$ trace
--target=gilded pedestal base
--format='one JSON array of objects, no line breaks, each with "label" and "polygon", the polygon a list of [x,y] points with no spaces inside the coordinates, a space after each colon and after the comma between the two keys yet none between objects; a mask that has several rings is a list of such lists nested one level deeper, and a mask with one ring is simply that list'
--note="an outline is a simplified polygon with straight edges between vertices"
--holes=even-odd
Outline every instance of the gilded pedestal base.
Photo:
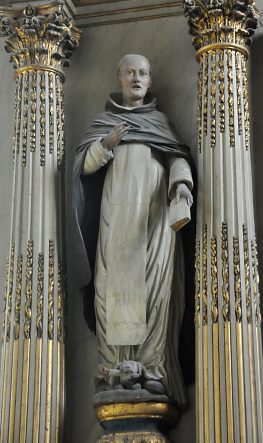
[{"label": "gilded pedestal base", "polygon": [[134,402],[120,402],[97,405],[96,410],[97,418],[106,432],[96,443],[169,443],[167,436],[168,431],[175,427],[179,419],[180,414],[176,407],[167,401],[138,401],[134,400]]}]

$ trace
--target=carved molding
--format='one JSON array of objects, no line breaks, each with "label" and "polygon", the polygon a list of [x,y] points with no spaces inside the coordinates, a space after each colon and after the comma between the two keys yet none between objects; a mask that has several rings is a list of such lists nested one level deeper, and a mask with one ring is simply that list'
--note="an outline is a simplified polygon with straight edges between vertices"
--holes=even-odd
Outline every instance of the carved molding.
[{"label": "carved molding", "polygon": [[[64,10],[67,15],[74,20],[78,27],[87,27],[130,22],[135,21],[156,19],[166,17],[173,17],[179,14],[182,15],[183,13],[182,5],[180,0],[64,0]],[[15,0],[9,0],[14,4],[14,9],[18,5],[26,5],[26,2],[19,2]],[[36,0],[31,0],[30,3],[34,5]],[[60,1],[61,4],[63,0]]]}]

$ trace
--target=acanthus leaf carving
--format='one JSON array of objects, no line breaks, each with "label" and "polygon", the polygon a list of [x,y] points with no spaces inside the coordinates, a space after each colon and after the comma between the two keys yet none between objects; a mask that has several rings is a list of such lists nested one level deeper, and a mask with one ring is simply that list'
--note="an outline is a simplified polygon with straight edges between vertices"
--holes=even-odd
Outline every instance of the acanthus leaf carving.
[{"label": "acanthus leaf carving", "polygon": [[62,4],[56,2],[50,5],[50,8],[45,11],[40,6],[35,8],[28,6],[17,13],[15,10],[12,17],[0,16],[0,35],[8,37],[5,48],[10,55],[10,60],[14,65],[15,69],[19,69],[32,65],[40,65],[49,66],[59,69],[69,66],[69,60],[74,49],[79,45],[80,33],[73,25],[71,20],[64,14]]}]

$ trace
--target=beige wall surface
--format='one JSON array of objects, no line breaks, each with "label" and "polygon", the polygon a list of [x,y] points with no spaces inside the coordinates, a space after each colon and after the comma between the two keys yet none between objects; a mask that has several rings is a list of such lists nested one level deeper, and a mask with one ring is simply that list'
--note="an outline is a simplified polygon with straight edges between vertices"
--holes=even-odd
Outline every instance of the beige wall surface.
[{"label": "beige wall surface", "polygon": [[[93,118],[104,109],[104,103],[108,93],[119,89],[115,74],[116,65],[121,56],[127,53],[142,53],[151,60],[154,75],[152,90],[156,93],[160,109],[167,114],[168,118],[176,128],[181,140],[190,147],[194,158],[196,151],[196,87],[198,67],[196,63],[186,20],[182,15],[174,17],[90,28],[83,31],[80,47],[74,54],[67,75],[65,86],[66,114],[66,134],[68,209],[70,205],[71,171],[75,149]],[[84,321],[82,297],[77,290],[75,282],[69,278],[68,293],[67,383],[67,406],[65,443],[95,443],[96,437],[100,432],[92,407],[93,383],[97,359],[96,352],[96,340]],[[4,270],[8,247],[8,243],[12,178],[12,150],[14,85],[12,68],[4,51],[4,45],[2,40],[0,46],[0,225],[0,251],[1,255],[0,282],[0,307],[2,313],[5,279]],[[256,212],[259,244],[259,258],[263,276],[263,203],[262,194],[263,176],[262,172],[263,158],[262,142],[263,138],[263,126],[261,122],[263,113],[263,34],[259,31],[253,47],[250,60],[251,68],[250,74],[252,122],[254,151]],[[190,399],[190,407],[173,435],[172,441],[179,443],[191,443],[195,442],[194,429],[194,389],[192,385],[189,389]],[[70,234],[67,247],[70,251]]]}]

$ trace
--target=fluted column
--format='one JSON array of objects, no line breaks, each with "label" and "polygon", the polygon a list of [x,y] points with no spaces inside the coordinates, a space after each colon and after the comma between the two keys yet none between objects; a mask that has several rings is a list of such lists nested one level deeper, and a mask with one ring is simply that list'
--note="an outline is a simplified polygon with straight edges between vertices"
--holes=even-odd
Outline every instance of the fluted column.
[{"label": "fluted column", "polygon": [[10,243],[7,273],[0,374],[0,443],[51,442],[62,441],[64,398],[64,303],[63,216],[64,122],[63,73],[62,68],[67,65],[73,49],[78,45],[79,33],[64,15],[61,1],[33,8],[29,6],[22,10],[0,9],[0,27],[2,35],[7,36],[6,49],[15,68],[16,82],[13,153],[13,183]]},{"label": "fluted column", "polygon": [[262,386],[262,350],[258,282],[257,249],[255,235],[250,150],[249,107],[247,69],[248,46],[257,24],[256,15],[252,0],[208,2],[184,0],[184,9],[189,18],[189,24],[200,67],[198,83],[198,180],[199,192],[198,201],[196,253],[196,354],[197,442],[236,442],[261,442],[263,433]]}]

